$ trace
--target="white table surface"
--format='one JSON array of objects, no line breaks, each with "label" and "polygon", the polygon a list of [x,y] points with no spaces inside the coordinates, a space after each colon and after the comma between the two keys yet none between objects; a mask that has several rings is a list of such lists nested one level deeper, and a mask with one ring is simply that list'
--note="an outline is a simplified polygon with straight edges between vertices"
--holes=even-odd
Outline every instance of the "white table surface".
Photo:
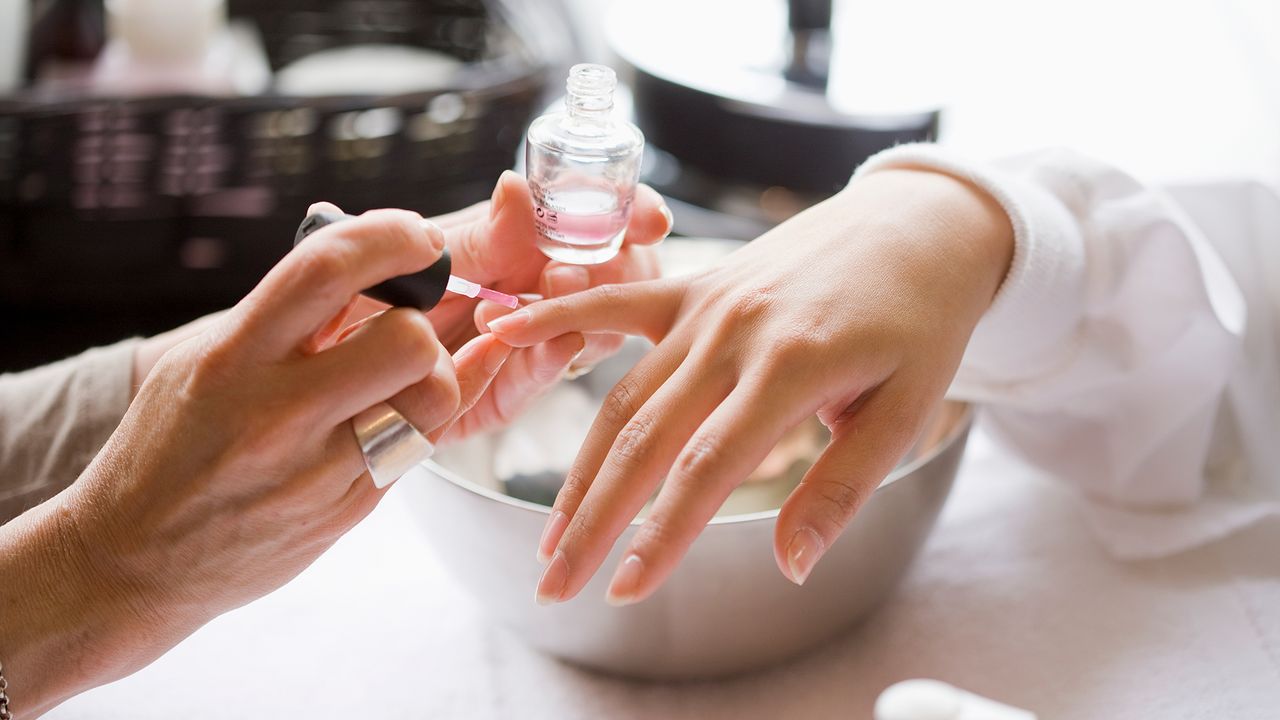
[{"label": "white table surface", "polygon": [[873,700],[888,684],[911,677],[933,677],[1039,712],[1041,717],[1085,720],[1198,718],[1264,720],[1280,715],[1280,526],[1261,527],[1193,553],[1155,562],[1121,564],[1108,559],[1090,537],[1068,490],[995,454],[980,439],[972,445],[957,486],[915,568],[892,599],[860,627],[810,654],[777,668],[735,679],[682,685],[638,683],[591,674],[540,655],[487,623],[438,565],[398,492],[300,577],[279,591],[209,624],[152,666],[122,681],[75,698],[47,716],[56,720],[253,717],[467,718],[481,720],[513,718],[870,718]]}]

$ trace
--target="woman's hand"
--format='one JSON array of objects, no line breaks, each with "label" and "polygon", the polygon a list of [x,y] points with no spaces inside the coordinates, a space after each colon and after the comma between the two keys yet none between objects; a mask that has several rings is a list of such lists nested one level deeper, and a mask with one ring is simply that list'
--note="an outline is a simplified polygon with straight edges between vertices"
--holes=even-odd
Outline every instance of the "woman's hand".
[{"label": "woman's hand", "polygon": [[[537,249],[532,198],[526,180],[510,170],[500,177],[491,200],[433,220],[442,228],[453,259],[453,274],[529,301],[572,294],[601,284],[653,279],[660,274],[654,247],[670,233],[673,219],[660,195],[647,186],[639,185],[623,247],[615,259],[597,266],[580,266],[551,262]],[[588,368],[617,351],[623,339],[621,335],[568,332],[514,352],[484,395],[443,438],[446,442],[506,424],[572,369]],[[487,321],[509,312],[508,308],[448,293],[428,315],[445,345],[453,350],[486,330]],[[387,306],[363,297],[351,312],[351,318],[362,318]],[[341,212],[337,207],[326,203],[314,205],[310,212]]]},{"label": "woman's hand", "polygon": [[571,332],[621,332],[644,335],[658,344],[610,393],[559,495],[538,552],[547,566],[538,588],[540,602],[563,601],[577,594],[602,563],[612,545],[665,478],[657,500],[613,576],[607,599],[619,605],[639,601],[657,589],[728,495],[764,458],[788,430],[815,413],[831,430],[832,441],[783,506],[775,531],[775,558],[783,574],[798,585],[916,438],[954,375],[972,330],[990,303],[1012,260],[1012,229],[1000,206],[978,189],[946,175],[910,170],[884,170],[861,178],[836,197],[804,213],[735,253],[714,269],[690,277],[600,287],[574,296],[540,302],[488,325],[499,338],[516,347],[531,345]]},{"label": "woman's hand", "polygon": [[139,669],[210,619],[279,587],[300,572],[375,506],[382,496],[368,476],[350,421],[355,414],[386,400],[421,431],[435,438],[487,388],[511,350],[488,335],[472,341],[452,360],[421,311],[394,308],[339,333],[340,319],[361,290],[391,277],[419,271],[436,261],[445,245],[442,231],[411,212],[379,211],[323,229],[284,258],[241,303],[165,354],[149,373],[119,428],[80,479],[57,497],[18,518],[0,532],[0,648],[18,712],[32,717],[75,693]]}]

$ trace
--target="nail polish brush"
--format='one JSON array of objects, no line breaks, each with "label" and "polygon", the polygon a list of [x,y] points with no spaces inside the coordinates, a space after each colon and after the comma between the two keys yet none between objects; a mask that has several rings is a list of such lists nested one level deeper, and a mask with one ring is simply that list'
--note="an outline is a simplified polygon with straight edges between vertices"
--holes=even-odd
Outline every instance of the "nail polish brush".
[{"label": "nail polish brush", "polygon": [[[452,275],[452,258],[447,248],[439,260],[424,270],[409,275],[392,278],[364,291],[365,295],[394,306],[415,307],[425,311],[433,308],[441,301],[446,291],[472,298],[490,300],[513,309],[519,306],[519,298],[484,287],[477,283]],[[300,226],[294,240],[295,246],[323,227],[350,219],[355,216],[333,213],[315,213],[307,217]]]}]

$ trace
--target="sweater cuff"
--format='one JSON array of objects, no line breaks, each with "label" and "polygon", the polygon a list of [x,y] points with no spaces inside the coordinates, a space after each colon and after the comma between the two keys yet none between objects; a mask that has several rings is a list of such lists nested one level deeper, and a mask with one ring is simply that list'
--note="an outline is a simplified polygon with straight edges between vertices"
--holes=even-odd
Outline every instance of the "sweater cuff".
[{"label": "sweater cuff", "polygon": [[130,339],[113,345],[89,350],[78,357],[75,383],[81,386],[77,394],[79,401],[79,423],[83,429],[84,449],[88,455],[84,464],[88,463],[118,426],[130,406],[133,396],[133,377],[135,356],[140,339]]},{"label": "sweater cuff", "polygon": [[929,144],[901,145],[874,155],[856,171],[855,178],[884,169],[923,169],[948,174],[981,188],[1000,204],[1009,217],[1014,233],[1015,248],[1010,268],[987,312],[973,333],[956,384],[978,388],[1016,384],[1019,380],[1034,377],[1065,361],[1063,343],[1076,329],[1084,310],[1085,245],[1074,218],[1058,198],[1024,175],[967,161],[940,146]]}]

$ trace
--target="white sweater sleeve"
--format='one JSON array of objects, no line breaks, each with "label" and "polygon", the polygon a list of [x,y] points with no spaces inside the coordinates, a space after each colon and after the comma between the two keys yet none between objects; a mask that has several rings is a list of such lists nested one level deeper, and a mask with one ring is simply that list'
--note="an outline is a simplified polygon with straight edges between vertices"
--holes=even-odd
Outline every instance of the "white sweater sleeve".
[{"label": "white sweater sleeve", "polygon": [[878,154],[859,169],[859,175],[890,167],[923,167],[964,178],[989,192],[1008,213],[1016,235],[1012,267],[990,309],[973,335],[950,394],[982,404],[982,425],[998,443],[1081,490],[1094,527],[1113,553],[1125,557],[1157,556],[1196,545],[1256,519],[1258,509],[1208,498],[1205,468],[1226,388],[1239,359],[1246,317],[1243,295],[1212,246],[1169,199],[1115,169],[1068,151],[1052,150],[985,165],[964,162],[937,145],[906,145]]}]

